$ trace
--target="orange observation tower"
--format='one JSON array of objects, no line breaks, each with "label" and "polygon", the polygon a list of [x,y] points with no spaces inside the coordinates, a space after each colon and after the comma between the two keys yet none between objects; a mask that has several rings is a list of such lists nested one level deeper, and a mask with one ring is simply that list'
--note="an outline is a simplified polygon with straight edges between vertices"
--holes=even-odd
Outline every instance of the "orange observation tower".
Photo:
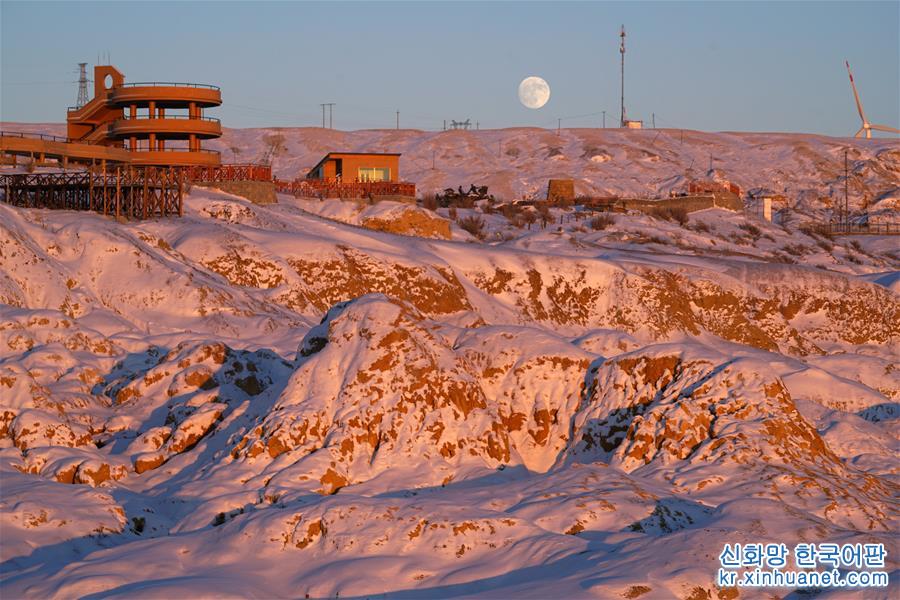
[{"label": "orange observation tower", "polygon": [[220,119],[204,116],[204,109],[221,105],[221,92],[218,86],[190,83],[154,82],[125,83],[125,76],[111,65],[94,67],[94,98],[82,107],[69,107],[67,114],[67,136],[70,142],[112,146],[129,151],[131,158],[130,163],[136,165],[173,166],[215,166],[221,163],[219,152],[202,148],[202,141],[220,137],[222,133]]}]

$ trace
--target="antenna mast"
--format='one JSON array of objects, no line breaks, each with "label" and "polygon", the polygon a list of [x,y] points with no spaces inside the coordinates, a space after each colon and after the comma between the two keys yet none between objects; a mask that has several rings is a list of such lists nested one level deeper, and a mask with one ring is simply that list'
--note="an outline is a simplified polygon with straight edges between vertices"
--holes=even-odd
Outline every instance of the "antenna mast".
[{"label": "antenna mast", "polygon": [[621,43],[620,47],[621,61],[621,110],[620,127],[626,127],[626,113],[624,103],[624,67],[625,45],[625,40],[626,34],[624,26],[622,24],[620,32]]},{"label": "antenna mast", "polygon": [[78,93],[76,104],[76,108],[80,108],[89,103],[86,70],[87,63],[78,63],[80,71]]}]

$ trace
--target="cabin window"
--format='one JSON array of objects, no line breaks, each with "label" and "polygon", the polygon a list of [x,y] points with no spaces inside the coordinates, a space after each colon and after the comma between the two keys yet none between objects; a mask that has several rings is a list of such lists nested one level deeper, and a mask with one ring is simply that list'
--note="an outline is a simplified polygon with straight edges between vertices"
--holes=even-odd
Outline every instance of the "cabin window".
[{"label": "cabin window", "polygon": [[372,181],[370,182],[386,181],[390,180],[390,168],[361,168],[358,169],[358,177],[359,181]]}]

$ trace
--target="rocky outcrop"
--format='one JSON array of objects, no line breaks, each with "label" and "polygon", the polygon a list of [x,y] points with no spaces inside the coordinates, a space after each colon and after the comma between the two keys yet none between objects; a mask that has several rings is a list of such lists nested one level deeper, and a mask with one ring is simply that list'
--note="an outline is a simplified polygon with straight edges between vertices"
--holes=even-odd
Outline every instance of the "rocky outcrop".
[{"label": "rocky outcrop", "polygon": [[309,332],[298,352],[299,365],[270,415],[236,445],[232,454],[241,460],[274,460],[285,454],[323,484],[321,490],[328,493],[350,482],[367,479],[396,463],[396,456],[414,457],[433,466],[422,476],[439,484],[452,467],[470,462],[493,467],[519,463],[542,471],[550,467],[565,444],[566,432],[591,355],[549,335],[512,328],[480,328],[459,337],[425,317],[411,305],[375,294],[333,308],[318,327]]},{"label": "rocky outcrop", "polygon": [[[887,499],[899,491],[895,483],[851,469],[829,448],[814,426],[801,415],[780,378],[767,373],[765,363],[755,359],[726,357],[708,348],[686,345],[664,345],[645,348],[608,360],[593,369],[577,416],[569,456],[570,460],[603,461],[630,473],[667,474],[684,493],[734,496],[736,488],[752,487],[759,480],[768,484],[755,494],[773,496],[839,522],[857,527],[888,529],[896,516]],[[798,484],[805,491],[796,494]]]},{"label": "rocky outcrop", "polygon": [[432,212],[413,206],[404,206],[385,211],[380,211],[369,214],[365,210],[360,216],[360,226],[373,230],[425,238],[444,239],[451,239],[450,222]]}]

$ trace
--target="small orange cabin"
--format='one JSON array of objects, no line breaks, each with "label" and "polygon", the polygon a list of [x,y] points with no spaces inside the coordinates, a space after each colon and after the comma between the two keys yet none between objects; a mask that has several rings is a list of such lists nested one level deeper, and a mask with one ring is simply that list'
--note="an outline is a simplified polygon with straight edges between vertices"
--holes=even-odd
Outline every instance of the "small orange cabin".
[{"label": "small orange cabin", "polygon": [[319,162],[307,175],[306,179],[325,180],[340,180],[346,182],[399,182],[399,153],[366,153],[344,152],[332,152],[327,154]]}]

